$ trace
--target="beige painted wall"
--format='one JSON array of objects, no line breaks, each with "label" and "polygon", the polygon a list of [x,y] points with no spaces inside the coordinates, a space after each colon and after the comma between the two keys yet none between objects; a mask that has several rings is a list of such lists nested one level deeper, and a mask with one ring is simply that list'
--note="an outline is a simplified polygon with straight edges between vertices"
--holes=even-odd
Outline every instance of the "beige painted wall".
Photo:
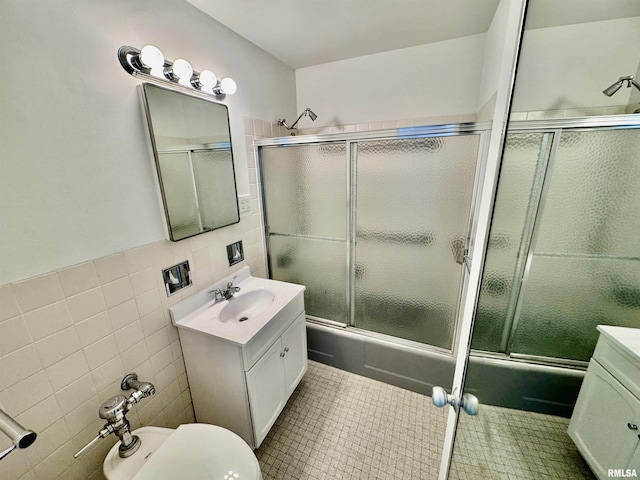
[{"label": "beige painted wall", "polygon": [[[0,314],[0,407],[39,434],[36,443],[27,450],[15,452],[2,462],[0,479],[102,479],[101,463],[115,436],[104,440],[80,461],[71,456],[97,434],[103,423],[98,417],[98,405],[109,397],[121,393],[118,384],[125,373],[134,371],[157,386],[157,394],[136,406],[129,415],[132,425],[176,426],[195,419],[177,330],[170,323],[168,307],[234,270],[248,264],[256,275],[265,275],[264,244],[261,234],[253,137],[273,136],[273,125],[258,119],[295,114],[295,78],[292,70],[182,0],[29,1],[0,3],[0,57],[7,75],[0,90]],[[220,76],[230,76],[238,82],[238,92],[224,101],[229,108],[239,194],[251,194],[253,211],[238,224],[176,243],[167,241],[155,174],[134,78],[125,73],[117,61],[116,50],[124,44],[140,47],[149,43],[159,46],[170,60],[184,56],[199,70],[209,67]],[[195,284],[182,293],[167,298],[160,280],[160,270],[183,260],[190,260]],[[225,245],[242,239],[246,260],[233,268],[227,266]],[[9,446],[9,439],[0,434],[0,450]]]},{"label": "beige painted wall", "polygon": [[295,114],[294,71],[182,0],[101,1],[97,0],[56,2],[29,0],[20,2],[3,2],[0,6],[0,50],[5,74],[0,95],[0,143],[2,147],[0,169],[0,251],[0,284],[19,280],[166,238],[163,215],[158,205],[158,191],[136,88],[137,81],[121,68],[116,57],[117,49],[124,44],[140,47],[149,43],[157,45],[169,60],[184,56],[198,70],[209,68],[221,77],[229,76],[237,80],[238,92],[224,101],[229,106],[239,194],[250,193],[244,142],[243,116],[270,119]]}]

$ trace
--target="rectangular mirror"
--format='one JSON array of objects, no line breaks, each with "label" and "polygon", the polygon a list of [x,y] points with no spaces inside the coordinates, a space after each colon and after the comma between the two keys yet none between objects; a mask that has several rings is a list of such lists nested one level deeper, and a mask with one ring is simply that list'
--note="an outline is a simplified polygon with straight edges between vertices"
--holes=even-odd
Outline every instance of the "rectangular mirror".
[{"label": "rectangular mirror", "polygon": [[170,237],[173,242],[239,222],[239,212],[227,106],[221,104],[147,83],[143,83],[141,89],[157,170]]}]

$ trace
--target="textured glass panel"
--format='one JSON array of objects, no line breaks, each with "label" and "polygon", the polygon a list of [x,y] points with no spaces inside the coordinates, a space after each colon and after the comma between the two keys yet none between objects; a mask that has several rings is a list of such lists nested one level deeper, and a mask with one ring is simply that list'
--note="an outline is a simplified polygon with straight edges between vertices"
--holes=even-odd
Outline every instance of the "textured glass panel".
[{"label": "textured glass panel", "polygon": [[346,242],[320,240],[305,238],[271,235],[269,239],[270,245],[270,262],[272,279],[305,285],[305,314],[345,323],[347,318],[346,295]]},{"label": "textured glass panel", "polygon": [[346,239],[347,185],[347,177],[346,148],[345,143],[330,143],[326,144],[281,147],[266,147],[262,149],[265,200],[271,232],[341,239]]},{"label": "textured glass panel", "polygon": [[197,234],[201,231],[195,196],[192,172],[188,153],[159,153],[158,158],[160,164],[165,204],[174,238],[181,238]]},{"label": "textured glass panel", "polygon": [[547,253],[562,253],[632,257],[640,257],[640,213],[640,129],[563,132],[560,142],[542,217],[539,226],[540,231],[536,246],[536,252]]},{"label": "textured glass panel", "polygon": [[211,229],[239,221],[232,156],[231,151],[227,150],[193,151],[192,156],[198,200],[204,229]]},{"label": "textured glass panel", "polygon": [[[536,167],[549,153],[552,134],[538,133],[510,133],[507,137],[501,168],[486,259],[484,268],[477,313],[472,340],[472,348],[480,350],[497,352],[499,350],[513,284],[517,259],[528,209],[531,197]],[[514,281],[520,282],[520,275]]]},{"label": "textured glass panel", "polygon": [[456,259],[464,245],[468,226],[479,141],[478,135],[358,142],[357,158],[356,271],[355,323],[357,327],[436,346],[451,349],[454,332],[462,270]]},{"label": "textured glass panel", "polygon": [[598,336],[596,329],[597,324],[605,324],[640,328],[640,260],[574,257],[554,257],[535,255],[527,282],[524,287],[522,304],[513,344],[513,352],[527,354],[588,361],[593,353]]}]

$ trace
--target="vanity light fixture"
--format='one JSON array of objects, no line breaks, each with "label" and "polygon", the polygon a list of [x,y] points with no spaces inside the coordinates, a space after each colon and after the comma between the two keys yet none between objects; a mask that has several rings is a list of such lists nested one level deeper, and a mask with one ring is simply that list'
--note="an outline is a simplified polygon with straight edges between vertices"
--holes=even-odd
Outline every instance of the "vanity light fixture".
[{"label": "vanity light fixture", "polygon": [[170,66],[164,67],[164,74],[169,80],[176,81],[181,84],[187,86],[191,84],[190,82],[194,72],[192,67],[190,63],[183,59],[179,58]]},{"label": "vanity light fixture", "polygon": [[214,87],[213,92],[219,95],[228,94],[230,95],[235,93],[237,89],[237,86],[234,80],[230,78],[223,78],[218,86]]},{"label": "vanity light fixture", "polygon": [[216,75],[210,70],[203,70],[198,77],[192,80],[192,86],[197,89],[210,93],[213,93],[213,88],[215,88],[218,82]]},{"label": "vanity light fixture", "polygon": [[191,90],[195,90],[212,95],[218,96],[233,95],[237,89],[235,81],[230,78],[219,80],[213,72],[209,70],[195,71],[187,60],[180,58],[173,62],[166,59],[160,50],[152,45],[147,45],[140,49],[129,46],[122,46],[118,51],[118,58],[123,68],[133,76],[145,79],[154,83],[178,85]]}]

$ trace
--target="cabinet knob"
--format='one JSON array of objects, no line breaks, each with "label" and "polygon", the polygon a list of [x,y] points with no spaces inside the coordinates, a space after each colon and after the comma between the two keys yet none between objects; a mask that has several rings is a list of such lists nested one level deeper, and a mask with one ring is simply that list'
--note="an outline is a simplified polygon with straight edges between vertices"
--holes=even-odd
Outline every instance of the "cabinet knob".
[{"label": "cabinet knob", "polygon": [[285,347],[284,350],[284,352],[289,352],[289,348],[287,347]]},{"label": "cabinet knob", "polygon": [[283,352],[281,352],[280,355],[280,357],[284,357],[286,354]]},{"label": "cabinet knob", "polygon": [[638,430],[638,426],[636,424],[628,423],[627,426],[630,430]]}]

